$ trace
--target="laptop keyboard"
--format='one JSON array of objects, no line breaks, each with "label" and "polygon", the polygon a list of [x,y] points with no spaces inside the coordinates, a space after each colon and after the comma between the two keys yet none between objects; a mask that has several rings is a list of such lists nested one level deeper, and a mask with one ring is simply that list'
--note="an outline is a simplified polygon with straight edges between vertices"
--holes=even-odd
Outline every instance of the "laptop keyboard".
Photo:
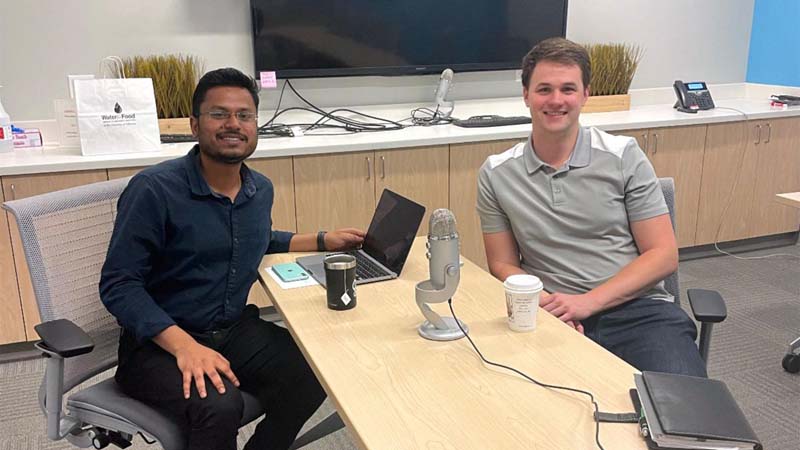
[{"label": "laptop keyboard", "polygon": [[371,260],[359,252],[353,252],[352,254],[356,257],[357,261],[356,272],[356,280],[369,279],[389,275],[386,271]]}]

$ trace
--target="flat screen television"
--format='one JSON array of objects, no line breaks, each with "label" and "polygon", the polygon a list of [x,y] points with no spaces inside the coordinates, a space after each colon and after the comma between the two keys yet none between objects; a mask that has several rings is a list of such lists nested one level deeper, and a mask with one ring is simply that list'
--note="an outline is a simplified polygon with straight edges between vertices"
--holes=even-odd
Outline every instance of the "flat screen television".
[{"label": "flat screen television", "polygon": [[496,70],[518,68],[522,58],[533,45],[548,37],[565,36],[568,0],[251,0],[254,50],[256,72],[275,71],[278,78],[293,78],[360,75],[400,75],[437,73],[448,67],[456,71]]}]

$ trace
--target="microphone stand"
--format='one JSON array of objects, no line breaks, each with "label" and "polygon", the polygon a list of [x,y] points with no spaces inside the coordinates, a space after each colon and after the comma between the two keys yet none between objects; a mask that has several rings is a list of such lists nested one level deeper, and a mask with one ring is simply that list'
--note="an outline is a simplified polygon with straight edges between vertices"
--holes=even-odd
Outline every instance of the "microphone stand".
[{"label": "microphone stand", "polygon": [[[427,320],[420,325],[418,329],[420,336],[429,340],[444,341],[456,340],[465,336],[464,332],[468,332],[468,328],[466,324],[451,317],[442,317],[430,308],[429,303],[442,303],[451,299],[457,289],[460,279],[460,264],[449,264],[444,267],[444,272],[445,285],[443,289],[435,289],[430,279],[416,284],[416,303]],[[458,323],[464,331],[459,328]]]}]

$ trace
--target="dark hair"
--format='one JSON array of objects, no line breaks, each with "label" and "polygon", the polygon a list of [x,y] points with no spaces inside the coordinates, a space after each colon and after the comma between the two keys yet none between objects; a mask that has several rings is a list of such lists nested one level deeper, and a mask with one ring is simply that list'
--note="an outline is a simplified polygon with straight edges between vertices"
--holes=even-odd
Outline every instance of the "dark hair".
[{"label": "dark hair", "polygon": [[207,91],[215,87],[239,87],[247,90],[252,97],[257,111],[259,103],[259,99],[258,95],[259,89],[254,79],[238,70],[233,68],[220,68],[206,73],[200,79],[193,94],[192,101],[192,115],[196,118],[200,116],[200,106],[204,102]]},{"label": "dark hair", "polygon": [[522,84],[526,89],[529,87],[530,77],[536,65],[541,61],[548,61],[568,65],[576,65],[580,68],[582,75],[582,81],[585,89],[589,86],[591,78],[591,67],[589,55],[586,49],[582,46],[564,38],[557,37],[546,39],[540,42],[531,49],[522,60]]}]

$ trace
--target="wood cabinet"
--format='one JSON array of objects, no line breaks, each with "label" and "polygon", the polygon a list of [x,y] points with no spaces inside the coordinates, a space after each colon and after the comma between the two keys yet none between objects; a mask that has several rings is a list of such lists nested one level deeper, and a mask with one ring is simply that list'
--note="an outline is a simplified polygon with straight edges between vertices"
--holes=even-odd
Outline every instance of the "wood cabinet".
[{"label": "wood cabinet", "polygon": [[689,247],[696,244],[697,215],[699,202],[706,134],[706,124],[696,126],[668,127],[645,130],[633,130],[613,132],[618,135],[626,135],[634,137],[651,162],[658,177],[672,177],[675,183],[675,208],[677,241],[679,247]]},{"label": "wood cabinet", "polygon": [[375,206],[374,179],[374,151],[326,155],[304,156],[294,157],[294,165],[297,229],[298,233],[305,233],[349,227],[367,228]]},{"label": "wood cabinet", "polygon": [[426,207],[426,212],[417,234],[418,236],[427,235],[429,226],[429,217],[434,210],[440,208],[448,208],[449,202],[449,173],[448,169],[449,153],[447,146],[433,146],[397,150],[379,151],[375,153],[376,176],[375,197],[377,202],[385,187]]},{"label": "wood cabinet", "polygon": [[800,191],[800,135],[796,131],[800,125],[800,118],[785,118],[772,120],[760,120],[707,126],[709,131],[706,143],[697,236],[697,245],[798,231],[798,213],[796,209],[784,207],[775,201],[775,194]]},{"label": "wood cabinet", "polygon": [[501,153],[521,141],[521,140],[506,140],[475,143],[456,144],[450,145],[450,189],[449,200],[450,208],[456,217],[461,247],[461,255],[469,259],[484,269],[488,270],[483,242],[483,234],[481,230],[480,221],[476,210],[477,200],[477,187],[478,173],[481,166],[490,155]]},{"label": "wood cabinet", "polygon": [[[397,150],[390,150],[314,156],[294,156],[294,167],[297,225],[298,232],[305,233],[349,227],[367,228],[373,215],[377,200],[385,187],[426,206],[426,219],[432,210],[448,206],[448,146],[434,146]],[[420,227],[419,234],[427,234],[427,218]]]},{"label": "wood cabinet", "polygon": [[[0,317],[2,322],[0,326],[0,344],[5,344],[26,341],[25,327],[18,285],[8,221],[6,213],[0,212]],[[5,200],[2,190],[0,190],[0,202]]]},{"label": "wood cabinet", "polygon": [[744,239],[752,236],[750,232],[752,219],[753,193],[755,186],[755,171],[761,146],[758,136],[759,124],[754,122],[732,122],[734,123],[714,124],[708,126],[703,166],[700,200],[698,206],[698,220],[696,238],[696,245],[710,244],[716,242]]},{"label": "wood cabinet", "polygon": [[[73,187],[107,180],[107,173],[105,169],[85,171],[62,173],[8,176],[2,177],[2,185],[5,198],[10,200],[23,198]],[[33,327],[40,322],[38,310],[17,226],[11,214],[5,213],[8,217],[18,285],[24,319],[25,331],[27,340],[36,340],[38,336]]]},{"label": "wood cabinet", "polygon": [[266,176],[272,181],[274,192],[274,199],[271,214],[273,223],[272,228],[278,230],[297,232],[297,227],[295,205],[295,195],[293,165],[292,157],[283,157],[281,158],[259,159],[248,160],[247,165],[252,169]]},{"label": "wood cabinet", "polygon": [[108,179],[110,180],[122,178],[129,177],[134,175],[146,167],[134,167],[132,168],[115,168],[107,170]]},{"label": "wood cabinet", "polygon": [[777,234],[798,231],[798,209],[784,206],[775,201],[775,194],[800,191],[800,122],[800,118],[785,118],[773,120],[756,122],[757,143],[753,147],[760,147],[757,152],[757,162],[755,176],[755,188],[753,194],[753,216],[750,221],[749,235],[757,236]]}]

